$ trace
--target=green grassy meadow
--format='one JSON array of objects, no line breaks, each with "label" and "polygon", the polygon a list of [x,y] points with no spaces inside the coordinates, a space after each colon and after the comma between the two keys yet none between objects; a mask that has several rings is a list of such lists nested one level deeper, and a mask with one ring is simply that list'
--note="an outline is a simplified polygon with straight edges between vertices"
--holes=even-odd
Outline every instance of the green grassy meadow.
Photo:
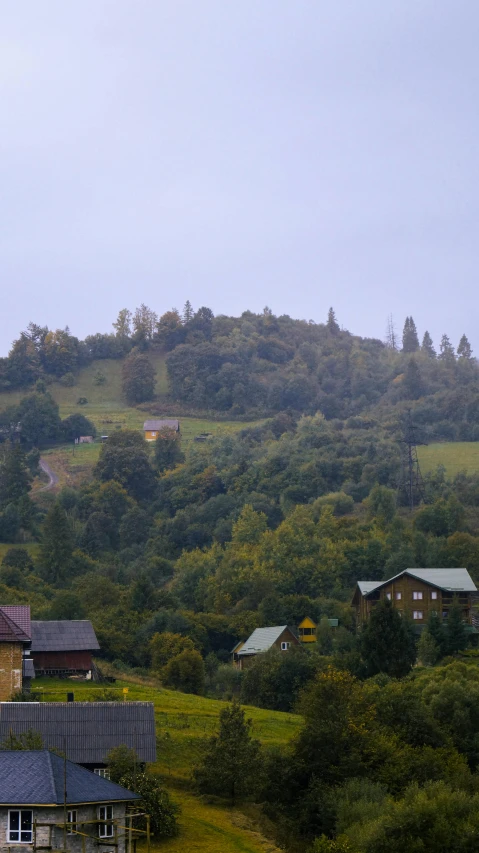
[{"label": "green grassy meadow", "polygon": [[446,474],[448,478],[452,478],[461,471],[465,471],[469,474],[473,474],[479,472],[479,442],[446,442],[442,443],[433,443],[429,445],[418,447],[418,457],[422,472],[427,473],[436,469],[438,465],[443,465],[446,470]]},{"label": "green grassy meadow", "polygon": [[[106,689],[123,698],[123,689],[127,687],[126,701],[150,701],[154,702],[158,745],[158,760],[153,769],[161,775],[174,800],[182,806],[179,837],[155,843],[152,849],[169,853],[191,852],[204,853],[277,853],[277,848],[261,834],[255,820],[239,809],[209,803],[191,792],[191,769],[201,756],[206,738],[217,730],[219,710],[226,704],[220,701],[164,689],[152,682],[139,683],[139,679],[131,680],[122,676],[115,684],[105,686],[89,682],[74,682],[70,680],[38,679],[34,683],[34,692],[40,691],[42,701],[65,701],[67,692],[73,691],[76,701],[88,700],[95,694],[101,697]],[[253,734],[265,745],[286,745],[300,729],[301,718],[296,715],[248,707],[247,714],[253,721]]]}]

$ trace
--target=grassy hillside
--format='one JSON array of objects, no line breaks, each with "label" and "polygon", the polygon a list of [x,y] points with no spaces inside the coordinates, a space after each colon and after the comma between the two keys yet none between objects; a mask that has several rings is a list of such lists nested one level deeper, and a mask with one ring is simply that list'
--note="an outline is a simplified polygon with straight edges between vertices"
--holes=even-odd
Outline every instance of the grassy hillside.
[{"label": "grassy hillside", "polygon": [[446,474],[448,478],[453,478],[459,471],[466,471],[471,474],[479,472],[479,442],[446,442],[442,443],[433,443],[427,446],[422,446],[418,447],[418,456],[422,472],[425,473],[435,469],[439,465],[443,465],[446,470]]},{"label": "grassy hillside", "polygon": [[[153,701],[155,708],[158,743],[158,760],[154,769],[163,776],[167,788],[171,790],[173,799],[181,805],[180,835],[176,838],[153,845],[153,849],[174,853],[196,851],[200,853],[276,853],[277,848],[262,836],[254,820],[241,811],[207,803],[189,791],[192,767],[199,758],[205,739],[217,730],[219,711],[226,703],[164,689],[153,685],[139,684],[127,679],[122,679],[106,689],[113,689],[116,695],[123,696],[123,688],[128,688],[127,701]],[[302,719],[296,715],[251,708],[247,708],[248,716],[252,718],[254,735],[267,745],[287,744],[299,729]],[[104,688],[96,684],[46,679],[37,679],[34,689],[41,691],[44,701],[65,701],[67,691],[73,690],[77,701],[93,698],[93,694],[102,695]]]}]

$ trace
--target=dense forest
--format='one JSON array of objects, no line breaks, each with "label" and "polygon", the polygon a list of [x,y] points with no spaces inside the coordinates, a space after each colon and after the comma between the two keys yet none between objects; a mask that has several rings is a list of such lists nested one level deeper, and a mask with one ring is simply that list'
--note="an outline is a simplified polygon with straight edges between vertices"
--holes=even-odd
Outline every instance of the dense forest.
[{"label": "dense forest", "polygon": [[[268,754],[260,795],[288,850],[317,838],[315,851],[378,851],[403,848],[379,846],[389,813],[394,824],[447,800],[476,816],[477,721],[471,703],[479,687],[464,663],[447,663],[452,654],[475,655],[456,613],[445,628],[433,619],[418,641],[407,619],[396,621],[393,608],[384,607],[383,622],[357,636],[350,601],[357,579],[383,580],[409,567],[465,567],[479,583],[479,476],[460,473],[450,480],[442,467],[427,475],[412,511],[401,485],[405,434],[412,422],[420,439],[479,440],[479,370],[465,335],[455,350],[444,334],[437,354],[427,331],[420,342],[413,318],[407,317],[400,343],[391,322],[386,342],[361,338],[341,329],[331,308],[325,325],[246,311],[240,318],[216,317],[205,307],[194,313],[188,302],[182,315],[172,310],[159,318],[144,305],[133,314],[121,311],[112,334],[77,340],[67,330],[54,332],[31,324],[0,363],[1,389],[21,391],[21,400],[0,412],[0,542],[7,543],[0,569],[0,597],[3,603],[31,603],[34,618],[91,618],[104,656],[120,670],[152,674],[174,688],[286,711],[301,708],[306,725],[291,754]],[[236,432],[182,446],[181,436],[165,429],[151,445],[136,430],[115,430],[103,445],[90,480],[77,488],[65,487],[41,500],[31,498],[31,484],[38,474],[39,446],[95,433],[94,427],[78,408],[62,420],[49,388],[53,380],[74,385],[77,371],[91,360],[121,358],[125,401],[149,411],[209,412],[258,421]],[[298,624],[306,614],[319,623],[316,649],[260,656],[244,674],[229,665],[231,648],[258,626]],[[156,401],[151,351],[167,353],[168,396]],[[394,664],[378,652],[386,635],[398,642]],[[410,676],[417,659],[426,667],[445,659],[446,666]],[[450,712],[462,721],[458,730],[447,719]],[[24,545],[27,541],[39,544],[36,553]],[[330,618],[339,618],[339,628],[331,629]],[[327,739],[330,751],[317,747]]]}]

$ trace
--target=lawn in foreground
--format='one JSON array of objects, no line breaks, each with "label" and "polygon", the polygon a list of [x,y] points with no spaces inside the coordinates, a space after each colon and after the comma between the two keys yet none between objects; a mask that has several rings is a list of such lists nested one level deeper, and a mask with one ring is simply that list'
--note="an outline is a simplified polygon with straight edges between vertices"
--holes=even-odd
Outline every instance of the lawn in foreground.
[{"label": "lawn in foreground", "polygon": [[443,443],[435,443],[418,447],[418,457],[422,472],[427,473],[436,469],[438,465],[444,465],[447,477],[452,478],[458,473],[462,471],[472,474],[479,472],[479,442],[445,442]]}]

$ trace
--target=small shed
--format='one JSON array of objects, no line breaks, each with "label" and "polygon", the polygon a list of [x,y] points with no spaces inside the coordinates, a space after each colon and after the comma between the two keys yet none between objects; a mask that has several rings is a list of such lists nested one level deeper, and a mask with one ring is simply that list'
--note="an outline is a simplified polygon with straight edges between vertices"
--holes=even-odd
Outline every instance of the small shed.
[{"label": "small shed", "polygon": [[94,437],[91,435],[87,436],[80,436],[77,443],[81,444],[90,443],[94,443]]},{"label": "small shed", "polygon": [[233,662],[237,669],[242,670],[249,666],[256,656],[269,650],[274,647],[283,652],[289,651],[291,647],[300,645],[299,639],[293,631],[286,625],[255,629],[249,638],[240,647],[238,643],[233,651]]},{"label": "small shed", "polygon": [[32,646],[31,651],[36,674],[54,676],[85,675],[92,670],[92,653],[100,648],[92,625],[89,620],[63,621],[31,621]]},{"label": "small shed", "polygon": [[164,429],[168,429],[172,430],[176,433],[180,433],[180,423],[178,419],[149,419],[144,422],[143,431],[144,429],[144,436],[147,441],[155,441],[159,432]]}]

